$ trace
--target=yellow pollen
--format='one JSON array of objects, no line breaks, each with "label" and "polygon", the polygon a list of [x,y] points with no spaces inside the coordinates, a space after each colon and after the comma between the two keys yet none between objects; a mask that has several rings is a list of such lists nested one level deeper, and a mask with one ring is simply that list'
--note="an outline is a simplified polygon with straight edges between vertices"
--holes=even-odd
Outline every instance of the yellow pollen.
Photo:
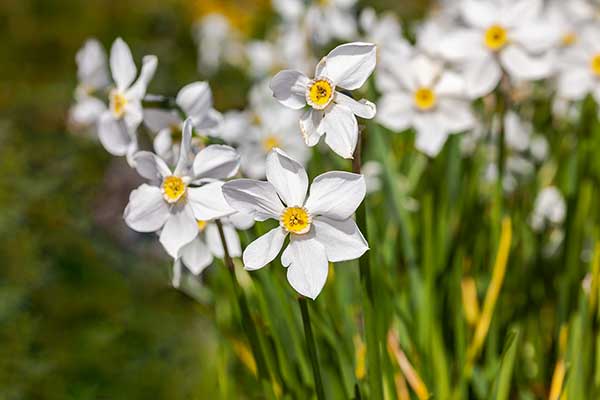
[{"label": "yellow pollen", "polygon": [[178,142],[181,140],[182,133],[180,125],[174,124],[169,127],[171,133],[171,137],[173,141]]},{"label": "yellow pollen", "polygon": [[493,25],[487,29],[485,33],[484,40],[485,45],[490,49],[494,51],[498,51],[504,47],[507,44],[508,40],[507,32],[505,28],[499,25]]},{"label": "yellow pollen", "polygon": [[170,203],[176,202],[184,196],[186,192],[186,185],[180,177],[174,176],[167,176],[163,181],[162,186],[162,190],[163,196],[166,201]]},{"label": "yellow pollen", "polygon": [[273,148],[278,147],[280,147],[280,141],[276,136],[272,135],[271,135],[262,140],[263,149],[269,153]]},{"label": "yellow pollen", "polygon": [[306,209],[302,207],[287,207],[281,215],[280,220],[282,227],[288,232],[296,234],[303,234],[307,233],[310,229],[311,224],[312,220],[310,215]]},{"label": "yellow pollen", "polygon": [[418,88],[414,93],[414,104],[419,110],[426,111],[431,109],[435,106],[436,102],[436,95],[431,89],[427,88]]},{"label": "yellow pollen", "polygon": [[331,82],[325,79],[317,79],[308,87],[307,94],[307,101],[309,105],[316,109],[324,109],[331,101],[333,97],[334,90],[333,86]]},{"label": "yellow pollen", "polygon": [[562,41],[562,45],[566,47],[569,46],[573,45],[577,40],[577,36],[575,33],[571,32],[564,35],[563,34]]},{"label": "yellow pollen", "polygon": [[592,70],[595,75],[600,77],[600,53],[597,54],[593,56],[591,61],[590,66]]},{"label": "yellow pollen", "polygon": [[115,90],[110,93],[110,108],[115,118],[119,119],[123,117],[128,100],[126,98],[123,94]]},{"label": "yellow pollen", "polygon": [[207,222],[208,221],[201,220],[197,220],[197,224],[199,232],[201,232],[206,228]]}]

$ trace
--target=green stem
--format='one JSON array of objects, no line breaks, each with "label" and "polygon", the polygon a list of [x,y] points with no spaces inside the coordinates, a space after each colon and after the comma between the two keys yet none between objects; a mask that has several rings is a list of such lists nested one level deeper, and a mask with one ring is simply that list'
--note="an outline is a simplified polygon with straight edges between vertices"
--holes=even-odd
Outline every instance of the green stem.
[{"label": "green stem", "polygon": [[308,350],[311,361],[316,392],[318,400],[325,400],[325,395],[322,381],[315,342],[311,324],[307,301],[305,297],[299,297],[298,300],[301,311],[304,330]]},{"label": "green stem", "polygon": [[242,326],[247,335],[257,367],[257,372],[259,379],[270,382],[268,368],[265,357],[263,353],[259,338],[257,329],[251,315],[247,301],[242,289],[239,285],[235,273],[234,264],[227,247],[223,228],[221,223],[218,219],[216,222],[224,252],[224,259],[226,266],[229,271],[240,311],[242,319]]},{"label": "green stem", "polygon": [[[364,253],[359,260],[359,269],[361,282],[366,295],[363,299],[363,308],[365,321],[367,353],[368,377],[373,399],[383,399],[382,371],[381,367],[380,348],[377,331],[377,322],[375,318],[374,303],[374,293],[370,262],[370,257],[369,253]],[[366,198],[356,211],[356,221],[359,228],[368,243],[368,235],[366,211]],[[361,174],[361,167],[362,147],[364,139],[363,134],[365,130],[361,130],[359,134],[358,140],[352,164],[352,172]]]}]

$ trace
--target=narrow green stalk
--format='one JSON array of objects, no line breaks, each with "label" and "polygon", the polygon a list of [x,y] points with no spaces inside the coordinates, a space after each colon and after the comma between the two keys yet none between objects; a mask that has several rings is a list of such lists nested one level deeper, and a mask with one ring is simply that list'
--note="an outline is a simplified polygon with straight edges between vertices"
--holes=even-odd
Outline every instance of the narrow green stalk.
[{"label": "narrow green stalk", "polygon": [[325,395],[321,376],[315,340],[313,335],[307,301],[305,297],[299,297],[298,300],[301,312],[305,336],[309,354],[311,361],[316,392],[318,400],[325,400]]},{"label": "narrow green stalk", "polygon": [[[363,304],[363,308],[365,323],[365,333],[367,349],[367,375],[371,392],[371,397],[375,399],[383,399],[382,369],[381,368],[380,346],[377,331],[377,321],[375,318],[374,293],[370,262],[370,254],[367,252],[360,257],[359,262],[360,279],[365,293]],[[356,211],[356,219],[358,227],[368,243],[368,232],[366,212],[366,198]],[[354,155],[352,166],[352,172],[361,174],[361,162],[363,138],[363,131],[361,130],[358,137],[358,141]]]},{"label": "narrow green stalk", "polygon": [[247,300],[236,278],[233,261],[230,256],[226,243],[225,237],[221,222],[217,220],[217,225],[221,241],[224,251],[224,259],[226,266],[229,271],[240,311],[242,319],[242,326],[247,335],[257,367],[257,374],[259,379],[270,382],[270,376],[267,363],[261,347],[257,329],[252,318],[248,305]]}]

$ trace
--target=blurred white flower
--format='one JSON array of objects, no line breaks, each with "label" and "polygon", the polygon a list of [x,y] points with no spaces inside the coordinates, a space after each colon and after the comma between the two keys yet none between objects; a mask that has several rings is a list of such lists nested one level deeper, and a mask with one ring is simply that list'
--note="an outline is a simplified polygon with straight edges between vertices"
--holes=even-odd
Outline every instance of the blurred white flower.
[{"label": "blurred white flower", "polygon": [[512,1],[480,0],[463,0],[460,4],[461,15],[467,27],[457,29],[441,42],[440,47],[442,53],[449,61],[462,63],[467,86],[467,93],[473,97],[480,97],[489,93],[497,86],[501,78],[503,71],[515,80],[535,80],[547,77],[554,71],[556,56],[552,49],[560,39],[559,31],[543,17],[543,0],[516,0]]},{"label": "blurred white flower", "polygon": [[[188,119],[184,124],[179,158],[173,172],[162,159],[153,153],[145,151],[137,152],[134,157],[135,167],[141,176],[149,180],[149,184],[143,184],[132,192],[124,214],[125,221],[129,227],[138,232],[156,232],[160,230],[160,241],[169,255],[176,259],[182,247],[193,240],[198,234],[198,220],[206,221],[232,214],[234,210],[229,207],[222,195],[221,187],[223,183],[219,180],[231,177],[236,174],[239,166],[239,155],[229,146],[215,145],[209,146],[199,152],[192,160],[190,156],[191,152],[192,120]],[[189,185],[200,185],[194,187]]]},{"label": "blurred white flower", "polygon": [[369,120],[375,116],[376,108],[374,104],[366,100],[357,101],[335,89],[337,87],[347,90],[355,90],[362,86],[374,70],[376,63],[376,48],[373,44],[356,42],[338,46],[319,62],[316,68],[314,79],[310,79],[300,71],[286,70],[279,72],[271,81],[273,96],[286,107],[297,110],[304,108],[308,104],[309,108],[305,110],[300,119],[300,126],[305,142],[309,146],[315,146],[319,141],[321,136],[325,135],[325,141],[334,152],[345,158],[352,158],[358,137],[358,125],[355,115]]},{"label": "blurred white flower", "polygon": [[377,121],[387,128],[398,132],[413,127],[417,133],[416,140],[416,148],[433,158],[439,153],[447,139],[448,135],[473,128],[475,121],[471,108],[470,100],[466,96],[464,80],[456,73],[445,69],[441,63],[434,61],[423,55],[416,55],[410,62],[395,69],[395,79],[389,81],[390,86],[381,88],[383,94],[378,104],[378,110]]},{"label": "blurred white flower", "polygon": [[305,18],[306,30],[312,35],[312,39],[319,45],[324,45],[334,39],[344,41],[353,40],[357,38],[357,22],[354,13],[354,6],[358,0],[328,0],[313,2],[306,12]]},{"label": "blurred white flower", "polygon": [[194,37],[198,47],[198,66],[199,72],[212,74],[224,63],[235,65],[239,65],[243,64],[244,58],[244,50],[239,33],[230,24],[226,16],[218,13],[212,13],[204,16],[194,25]]},{"label": "blurred white flower", "polygon": [[[180,257],[174,261],[173,270],[173,287],[179,287],[181,274],[181,269],[184,265],[193,275],[198,275],[206,269],[212,262],[215,257],[222,259],[224,256],[224,251],[218,228],[214,220],[208,221],[199,220],[197,223],[198,230],[197,235],[192,241],[184,246],[180,252]],[[244,230],[248,229],[254,225],[254,220],[249,216],[237,212],[229,216],[221,218],[221,221],[229,255],[232,257],[240,257],[242,254],[241,245],[237,230]]]},{"label": "blurred white flower", "polygon": [[560,191],[554,186],[544,188],[540,191],[535,201],[534,209],[530,219],[530,222],[533,229],[537,231],[541,231],[547,227],[551,227],[559,225],[564,222],[566,215],[566,203]]},{"label": "blurred white flower", "polygon": [[148,84],[155,72],[158,59],[154,56],[144,56],[141,73],[135,82],[137,71],[131,52],[128,46],[121,38],[117,38],[112,46],[110,56],[110,66],[112,77],[116,86],[109,93],[109,107],[100,116],[98,122],[98,136],[105,149],[111,154],[119,156],[128,155],[130,158],[137,149],[136,129],[143,120],[142,101],[145,95]]},{"label": "blurred white flower", "polygon": [[597,102],[600,102],[600,28],[594,25],[590,25],[583,28],[576,43],[564,51],[559,73],[557,86],[558,96],[565,99],[572,100],[582,100],[589,92],[593,95]]},{"label": "blurred white flower", "polygon": [[[207,82],[193,82],[183,87],[176,96],[175,103],[180,110],[187,117],[191,119],[194,128],[201,134],[210,134],[217,130],[223,119],[222,115],[213,108],[212,92]],[[170,164],[174,163],[179,152],[179,140],[183,124],[183,117],[178,110],[167,110],[155,108],[146,108],[144,112],[144,122],[147,127],[156,134],[153,142],[154,152]]]},{"label": "blurred white flower", "polygon": [[373,193],[381,190],[382,186],[381,175],[383,171],[383,167],[381,163],[375,160],[371,160],[364,163],[361,167],[361,171],[364,176],[365,181],[366,185],[366,193]]},{"label": "blurred white flower", "polygon": [[76,55],[78,84],[75,93],[75,103],[71,108],[69,112],[69,121],[76,126],[87,127],[96,123],[99,117],[106,108],[105,103],[93,95],[97,91],[105,89],[109,83],[108,68],[105,51],[100,43],[95,39],[88,39]]},{"label": "blurred white flower", "polygon": [[245,179],[230,181],[223,186],[223,195],[234,209],[252,216],[258,221],[270,219],[278,220],[280,225],[254,241],[243,252],[244,269],[253,270],[262,268],[276,257],[283,246],[286,235],[290,234],[289,244],[281,255],[281,262],[287,269],[287,278],[292,287],[302,295],[315,299],[325,284],[328,272],[328,262],[339,262],[358,258],[368,249],[368,245],[351,216],[364,198],[366,190],[363,176],[346,172],[327,172],[314,179],[307,199],[308,176],[300,164],[275,148],[268,156],[266,170],[267,182]]}]

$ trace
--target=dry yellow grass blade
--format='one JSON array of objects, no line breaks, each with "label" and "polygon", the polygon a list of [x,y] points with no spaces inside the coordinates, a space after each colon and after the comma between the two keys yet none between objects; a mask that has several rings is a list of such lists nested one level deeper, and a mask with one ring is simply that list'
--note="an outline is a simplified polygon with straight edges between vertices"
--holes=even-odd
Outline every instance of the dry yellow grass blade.
[{"label": "dry yellow grass blade", "polygon": [[477,298],[477,294],[476,283],[472,277],[464,277],[461,282],[461,287],[463,307],[466,319],[470,326],[474,326],[478,321],[480,316],[480,312],[479,303]]},{"label": "dry yellow grass blade", "polygon": [[239,358],[242,362],[255,377],[257,374],[257,368],[256,363],[251,351],[246,344],[238,340],[233,340],[233,347],[234,351]]},{"label": "dry yellow grass blade", "polygon": [[489,287],[487,291],[481,315],[475,329],[475,333],[467,353],[467,371],[470,371],[474,361],[479,353],[487,335],[498,297],[503,284],[509,255],[512,238],[512,224],[509,217],[504,217],[502,221],[501,234],[500,241]]},{"label": "dry yellow grass blade", "polygon": [[428,389],[418,374],[413,367],[403,351],[399,347],[397,335],[391,328],[388,333],[387,342],[388,351],[393,355],[409,385],[415,393],[419,400],[425,400],[430,397]]}]

